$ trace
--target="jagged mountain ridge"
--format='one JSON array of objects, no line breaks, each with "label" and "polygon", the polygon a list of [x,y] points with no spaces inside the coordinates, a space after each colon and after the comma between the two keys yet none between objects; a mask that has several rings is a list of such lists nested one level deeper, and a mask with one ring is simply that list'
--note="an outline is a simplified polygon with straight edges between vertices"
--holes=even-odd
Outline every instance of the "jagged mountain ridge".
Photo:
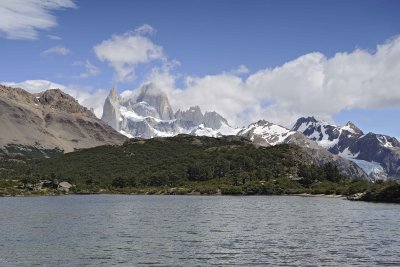
[{"label": "jagged mountain ridge", "polygon": [[282,126],[274,124],[264,120],[259,121],[251,124],[247,127],[238,132],[238,136],[244,137],[256,144],[263,146],[272,146],[280,144],[292,144],[300,146],[312,159],[314,163],[320,166],[330,162],[338,166],[341,173],[350,177],[355,177],[367,180],[371,180],[369,176],[360,168],[354,163],[337,155],[332,154],[324,148],[320,146],[314,141],[309,139],[303,134],[299,132],[290,130]]},{"label": "jagged mountain ridge", "polygon": [[192,107],[186,111],[179,110],[174,113],[169,102],[168,96],[154,85],[150,83],[142,86],[136,99],[132,97],[125,99],[117,95],[116,91],[113,87],[105,102],[102,119],[115,129],[130,138],[135,137],[146,138],[174,136],[180,134],[186,134],[216,137],[227,135],[235,135],[238,130],[230,126],[226,119],[216,112],[209,112],[203,113],[198,106]]},{"label": "jagged mountain ridge", "polygon": [[271,146],[283,143],[287,138],[296,133],[289,130],[284,127],[274,124],[264,120],[261,120],[257,122],[250,124],[247,128],[241,129],[238,133],[238,135],[246,138],[258,144],[266,146]]},{"label": "jagged mountain ridge", "polygon": [[114,130],[108,125],[99,119],[89,110],[78,103],[74,98],[58,89],[53,89],[37,94],[31,94],[20,88],[14,88],[0,85],[0,148],[4,148],[10,145],[16,145],[46,149],[58,149],[65,152],[75,151],[75,149],[86,148],[107,144],[115,144],[124,142],[127,139]]},{"label": "jagged mountain ridge", "polygon": [[385,135],[372,133],[371,132],[366,134],[350,121],[342,127],[322,121],[317,120],[313,117],[299,118],[291,130],[302,132],[309,138],[315,141],[332,153],[336,154],[353,161],[363,168],[370,175],[378,179],[384,179],[391,178],[400,179],[400,143],[396,138]]},{"label": "jagged mountain ridge", "polygon": [[[369,139],[369,134],[365,135],[357,126],[350,122],[343,127],[338,127],[325,122],[319,122],[312,117],[306,118],[300,118],[291,130],[281,126],[265,121],[259,121],[241,129],[231,127],[225,118],[214,112],[207,112],[203,114],[199,106],[195,106],[185,111],[179,110],[173,114],[167,95],[150,83],[141,88],[137,99],[123,99],[117,95],[114,88],[105,102],[103,119],[119,131],[129,137],[136,137],[145,138],[174,136],[180,134],[189,134],[199,136],[219,137],[229,135],[237,135],[248,139],[259,145],[267,146],[285,143],[296,144],[303,147],[312,156],[314,161],[322,164],[332,161],[336,163],[344,174],[362,177],[370,176],[372,180],[387,179],[388,174],[380,164],[374,161],[377,149],[365,148],[363,154],[370,157],[356,158],[353,147],[356,140],[365,140]],[[384,147],[397,147],[399,142],[391,137],[380,135],[378,139]],[[389,157],[391,169],[396,169],[400,164],[396,163],[396,153],[393,159]],[[348,150],[340,149],[347,146]]]}]

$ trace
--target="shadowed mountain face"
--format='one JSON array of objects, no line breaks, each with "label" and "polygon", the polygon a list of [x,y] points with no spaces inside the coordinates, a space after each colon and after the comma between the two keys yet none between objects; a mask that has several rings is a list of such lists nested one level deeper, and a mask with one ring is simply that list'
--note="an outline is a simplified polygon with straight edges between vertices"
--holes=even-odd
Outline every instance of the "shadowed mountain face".
[{"label": "shadowed mountain face", "polygon": [[78,103],[74,98],[58,89],[53,89],[37,94],[31,94],[22,89],[18,88],[5,87],[0,85],[0,148],[4,148],[11,145],[18,145],[43,149],[58,149],[66,152],[70,152],[76,149],[85,148],[108,144],[118,144],[124,142],[126,138],[117,132],[111,127],[99,119],[89,110]]},{"label": "shadowed mountain face", "polygon": [[239,131],[238,135],[262,146],[272,146],[280,144],[293,144],[301,147],[311,158],[314,164],[320,165],[320,166],[330,162],[336,164],[342,174],[350,177],[363,179],[366,180],[370,180],[370,178],[361,168],[351,161],[331,153],[319,145],[314,141],[309,139],[302,133],[290,130],[277,124],[274,124],[264,120],[259,121],[251,124],[247,127]]},{"label": "shadowed mountain face", "polygon": [[297,121],[292,130],[301,132],[312,140],[316,141],[319,145],[324,147],[332,153],[337,154],[353,161],[363,168],[367,173],[376,178],[383,179],[390,177],[400,180],[400,143],[396,138],[384,135],[372,133],[365,134],[351,122],[342,127],[316,120],[313,116],[306,118],[301,118]]}]

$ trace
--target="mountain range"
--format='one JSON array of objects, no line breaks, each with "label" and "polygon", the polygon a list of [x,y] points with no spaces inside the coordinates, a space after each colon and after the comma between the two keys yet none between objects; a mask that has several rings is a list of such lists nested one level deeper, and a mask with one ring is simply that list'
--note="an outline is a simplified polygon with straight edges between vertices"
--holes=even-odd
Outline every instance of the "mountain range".
[{"label": "mountain range", "polygon": [[299,145],[309,153],[317,163],[335,162],[344,174],[360,176],[366,175],[372,180],[385,180],[389,178],[400,179],[400,143],[396,138],[372,133],[365,134],[351,122],[342,127],[336,126],[323,121],[318,121],[313,117],[299,118],[291,129],[263,120],[251,124],[242,128],[233,128],[226,119],[216,112],[202,112],[198,106],[192,107],[185,111],[178,110],[175,114],[170,106],[168,96],[153,84],[146,84],[141,88],[137,98],[124,98],[117,95],[116,90],[112,89],[105,102],[103,115],[102,119],[118,131],[128,137],[146,138],[174,136],[182,133],[191,135],[215,137],[233,135],[244,137],[259,145],[270,146],[286,143]]},{"label": "mountain range", "polygon": [[203,111],[197,106],[174,112],[167,95],[153,84],[146,84],[140,88],[135,96],[124,97],[117,94],[117,90],[113,88],[105,101],[101,120],[96,117],[92,111],[82,106],[72,97],[58,89],[52,89],[36,94],[31,94],[22,89],[0,86],[0,150],[4,152],[14,152],[17,145],[20,151],[34,148],[41,149],[57,149],[62,152],[66,152],[103,145],[120,145],[130,138],[148,139],[158,137],[169,137],[181,134],[212,137],[235,136],[245,138],[258,146],[273,146],[281,144],[292,144],[298,146],[309,155],[313,163],[321,166],[327,163],[334,163],[339,169],[341,173],[350,177],[371,181],[391,179],[400,179],[400,143],[396,138],[372,133],[365,134],[351,122],[342,127],[318,120],[313,117],[299,118],[291,129],[263,120],[252,123],[246,127],[238,128],[232,127],[226,119],[215,111]]},{"label": "mountain range", "polygon": [[153,84],[146,84],[140,90],[139,95],[135,98],[125,98],[118,96],[114,87],[105,101],[103,112],[102,119],[116,130],[130,138],[141,138],[168,137],[183,134],[197,135],[213,137],[218,137],[228,135],[235,135],[239,130],[230,126],[227,121],[222,116],[215,112],[207,112],[203,114],[201,110],[198,106],[192,107],[188,110],[184,111],[179,110],[174,113],[171,106],[167,95]]},{"label": "mountain range", "polygon": [[370,132],[366,134],[350,121],[342,127],[322,121],[318,121],[313,117],[299,118],[291,130],[301,132],[309,138],[332,153],[352,161],[364,169],[365,172],[374,178],[386,180],[388,177],[400,179],[400,143],[396,138],[381,134],[377,134]]}]

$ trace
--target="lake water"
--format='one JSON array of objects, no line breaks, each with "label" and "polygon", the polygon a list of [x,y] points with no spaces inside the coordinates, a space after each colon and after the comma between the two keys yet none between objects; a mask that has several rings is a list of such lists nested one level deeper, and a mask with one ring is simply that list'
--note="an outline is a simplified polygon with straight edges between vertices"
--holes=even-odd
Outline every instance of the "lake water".
[{"label": "lake water", "polygon": [[93,195],[86,196],[0,198],[0,266],[178,266],[263,266],[267,265],[298,266],[364,266],[387,265],[400,266],[400,205],[366,203],[315,197],[276,196],[242,197],[218,196],[155,196]]}]

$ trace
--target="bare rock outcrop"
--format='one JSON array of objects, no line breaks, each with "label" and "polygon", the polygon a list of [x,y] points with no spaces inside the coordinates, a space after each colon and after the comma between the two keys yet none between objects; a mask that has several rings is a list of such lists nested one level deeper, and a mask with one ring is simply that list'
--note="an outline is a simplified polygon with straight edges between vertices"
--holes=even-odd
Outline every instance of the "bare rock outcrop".
[{"label": "bare rock outcrop", "polygon": [[124,142],[127,138],[99,119],[89,110],[78,103],[74,98],[58,89],[53,89],[37,94],[31,94],[22,89],[9,87],[0,85],[0,148],[12,145],[30,146],[45,149],[57,149],[67,152],[73,151],[76,149],[86,148],[108,144],[119,144]]},{"label": "bare rock outcrop", "polygon": [[105,101],[103,109],[103,114],[101,119],[117,131],[121,130],[120,129],[120,115],[121,117],[120,110],[120,106],[119,102],[120,100],[115,88],[112,88],[109,95],[108,96]]}]

